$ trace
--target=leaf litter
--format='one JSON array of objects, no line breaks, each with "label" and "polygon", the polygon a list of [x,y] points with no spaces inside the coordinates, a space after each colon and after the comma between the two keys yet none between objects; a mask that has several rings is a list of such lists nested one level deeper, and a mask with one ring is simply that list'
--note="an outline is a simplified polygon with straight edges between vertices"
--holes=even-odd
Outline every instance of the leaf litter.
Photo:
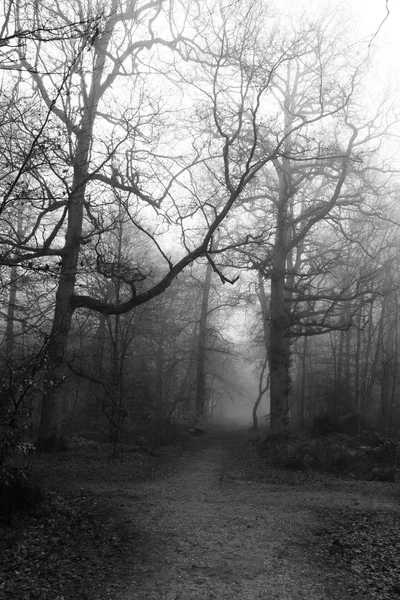
[{"label": "leaf litter", "polygon": [[133,452],[113,461],[86,456],[43,457],[35,462],[34,471],[47,482],[44,501],[30,514],[16,516],[11,528],[0,528],[0,600],[61,600],[190,599],[227,598],[244,600],[258,598],[285,600],[346,600],[350,598],[388,600],[400,599],[400,528],[398,484],[348,481],[329,476],[273,469],[261,458],[254,441],[240,431],[223,443],[214,439],[196,440],[186,446],[160,450],[154,454]]}]

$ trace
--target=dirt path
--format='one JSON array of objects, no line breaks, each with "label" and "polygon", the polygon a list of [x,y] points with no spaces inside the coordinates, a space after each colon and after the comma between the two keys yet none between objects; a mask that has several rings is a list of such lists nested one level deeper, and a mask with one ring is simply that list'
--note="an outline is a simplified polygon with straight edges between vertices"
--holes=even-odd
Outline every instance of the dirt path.
[{"label": "dirt path", "polygon": [[112,460],[98,445],[92,451],[53,456],[32,456],[30,466],[34,481],[42,481],[45,493],[36,511],[18,516],[12,528],[0,528],[0,593],[13,600],[39,599],[44,600],[274,600],[396,600],[400,593],[400,491],[398,484],[359,481],[331,477],[313,472],[297,472],[270,468],[264,461],[245,431],[227,432],[220,431],[193,440],[183,448],[178,445],[149,453],[128,448]]},{"label": "dirt path", "polygon": [[[311,544],[317,527],[316,508],[333,505],[368,508],[376,501],[367,493],[355,493],[351,482],[347,485],[310,485],[304,486],[278,485],[249,481],[235,459],[233,449],[239,438],[231,435],[218,435],[201,441],[197,447],[179,457],[170,472],[149,482],[135,485],[125,491],[121,509],[132,515],[132,522],[128,524],[136,558],[132,567],[132,577],[121,600],[235,600],[271,599],[287,600],[321,600],[330,598],[322,571],[310,562],[306,549]],[[393,509],[394,501],[382,497],[381,501]]]}]

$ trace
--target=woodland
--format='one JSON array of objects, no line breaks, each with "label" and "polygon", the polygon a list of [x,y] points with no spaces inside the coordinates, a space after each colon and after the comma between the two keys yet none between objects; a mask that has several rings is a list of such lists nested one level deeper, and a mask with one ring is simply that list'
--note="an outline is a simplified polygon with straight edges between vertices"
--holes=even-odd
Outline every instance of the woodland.
[{"label": "woodland", "polygon": [[271,432],[280,433],[292,426],[303,427],[324,412],[370,419],[381,433],[397,428],[399,417],[397,314],[397,219],[396,131],[398,107],[389,94],[367,94],[373,66],[366,50],[341,27],[343,12],[295,23],[262,3],[238,3],[234,13],[222,3],[115,2],[107,3],[35,4],[5,2],[1,48],[2,176],[1,183],[2,405],[6,429],[18,429],[21,420],[40,450],[58,451],[64,435],[133,436],[147,428],[162,429],[170,423],[201,423],[240,388],[239,362],[250,361],[261,394],[269,386]]},{"label": "woodland", "polygon": [[[399,265],[398,94],[383,81],[378,90],[372,84],[379,76],[379,63],[373,61],[380,23],[372,39],[359,38],[344,7],[292,15],[263,0],[55,0],[3,0],[0,12],[0,504],[7,520],[17,507],[17,498],[28,479],[22,462],[34,452],[42,454],[51,473],[61,453],[100,447],[116,457],[128,448],[157,455],[169,444],[203,432],[219,423],[269,431],[271,463],[307,470],[333,449],[334,469],[347,468],[356,454],[358,472],[373,479],[377,451],[383,465],[375,479],[394,481],[397,470],[397,438],[400,425]],[[304,441],[311,435],[336,436],[332,446]],[[360,443],[369,456],[357,454]]]}]

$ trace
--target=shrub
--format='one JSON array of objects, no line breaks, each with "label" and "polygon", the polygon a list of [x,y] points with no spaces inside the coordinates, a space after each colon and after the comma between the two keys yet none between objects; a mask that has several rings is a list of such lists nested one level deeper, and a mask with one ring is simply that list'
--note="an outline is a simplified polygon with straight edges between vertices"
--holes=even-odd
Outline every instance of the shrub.
[{"label": "shrub", "polygon": [[40,487],[28,474],[27,470],[14,467],[2,467],[0,470],[0,518],[6,525],[10,525],[16,512],[29,512],[35,510],[43,499],[43,493]]},{"label": "shrub", "polygon": [[276,467],[282,467],[291,470],[304,470],[308,467],[306,457],[305,459],[306,454],[303,450],[302,443],[298,440],[292,441],[287,436],[273,435],[269,435],[264,441],[262,445],[262,453],[266,456],[269,463]]},{"label": "shrub", "polygon": [[362,431],[367,431],[368,427],[367,423],[363,417],[356,413],[350,413],[346,415],[340,415],[328,412],[319,415],[314,418],[311,434],[315,437],[322,437],[334,434],[343,434],[353,436],[357,436]]},{"label": "shrub", "polygon": [[37,351],[26,356],[22,356],[12,360],[0,353],[0,467],[5,464],[6,460],[14,454],[19,454],[19,447],[24,441],[30,423],[30,410],[29,406],[33,395],[41,389],[41,375],[45,359],[45,345]]},{"label": "shrub", "polygon": [[290,455],[286,460],[283,465],[285,469],[297,471],[303,471],[307,469],[307,465],[306,462],[305,457],[296,456]]},{"label": "shrub", "polygon": [[312,434],[316,436],[326,436],[339,431],[340,427],[338,417],[334,415],[328,413],[324,413],[315,417],[313,420]]},{"label": "shrub", "polygon": [[389,439],[384,439],[380,444],[370,448],[369,453],[374,462],[380,465],[386,466],[397,465],[398,458],[399,452],[399,444],[393,440]]},{"label": "shrub", "polygon": [[382,440],[375,437],[377,446],[361,446],[357,438],[342,433],[340,434],[331,434],[313,438],[307,438],[303,436],[291,437],[285,441],[269,435],[262,445],[261,451],[272,466],[294,470],[312,470],[336,474],[348,474],[363,479],[372,479],[382,481],[395,481],[398,466],[399,444],[391,440]]}]

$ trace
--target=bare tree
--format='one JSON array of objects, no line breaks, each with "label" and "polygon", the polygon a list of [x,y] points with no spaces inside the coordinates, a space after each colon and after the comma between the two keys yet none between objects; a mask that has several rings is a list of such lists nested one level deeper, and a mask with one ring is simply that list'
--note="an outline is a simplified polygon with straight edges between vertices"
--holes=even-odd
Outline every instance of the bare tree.
[{"label": "bare tree", "polygon": [[[241,204],[244,225],[236,226],[236,240],[241,234],[247,243],[241,259],[237,247],[233,254],[242,266],[255,268],[261,274],[269,288],[268,292],[269,308],[265,295],[261,295],[264,326],[268,322],[267,341],[271,380],[271,430],[277,433],[287,430],[289,422],[289,399],[291,376],[291,345],[294,338],[304,335],[319,335],[332,329],[348,330],[360,306],[377,292],[376,276],[380,267],[369,265],[368,250],[361,255],[357,251],[362,244],[356,224],[357,214],[372,227],[374,219],[384,216],[385,211],[380,196],[390,176],[380,163],[371,161],[374,150],[390,129],[390,115],[383,124],[381,117],[381,108],[361,119],[359,115],[361,99],[357,92],[363,69],[356,60],[352,65],[348,52],[346,68],[343,63],[344,39],[340,39],[332,28],[332,21],[311,22],[306,34],[297,33],[289,54],[277,70],[270,85],[271,99],[265,110],[271,113],[254,125],[257,132],[257,148],[269,151],[271,159],[258,173]],[[380,179],[371,175],[381,167]],[[253,228],[252,236],[248,234],[249,226]]]},{"label": "bare tree", "polygon": [[[225,2],[189,3],[184,17],[171,1],[94,3],[76,0],[63,10],[47,0],[37,5],[25,5],[14,11],[15,30],[34,32],[17,42],[5,59],[22,74],[24,89],[29,87],[38,123],[9,173],[12,179],[3,196],[2,211],[5,219],[16,197],[18,180],[26,178],[32,220],[30,230],[19,237],[14,230],[1,239],[4,265],[31,265],[57,277],[54,316],[50,332],[38,448],[53,451],[60,446],[60,392],[68,360],[68,341],[74,312],[78,309],[119,316],[161,295],[184,269],[203,255],[224,284],[237,278],[224,259],[232,250],[257,242],[269,248],[260,268],[271,280],[270,336],[271,386],[273,429],[286,427],[290,346],[287,337],[293,291],[286,285],[288,261],[301,260],[305,239],[312,228],[336,208],[354,200],[351,177],[365,136],[354,120],[352,100],[359,77],[358,70],[345,69],[322,25],[312,23],[297,32],[265,28],[265,7],[259,2],[242,3],[235,14]],[[153,245],[163,268],[155,279],[139,263],[126,270],[104,256],[101,238],[117,224],[107,206],[117,205],[126,214],[137,234],[145,235]],[[88,271],[95,271],[104,278],[117,277],[120,283],[118,297],[110,298],[90,293],[86,285]],[[271,221],[252,232],[253,224],[238,226],[249,207],[257,218],[266,198],[271,201]],[[182,242],[173,259],[162,244],[167,231]],[[48,21],[54,23],[54,31],[70,32],[44,40],[41,32]],[[313,191],[311,197],[301,190],[307,186]],[[180,93],[178,104],[172,93]]]}]

